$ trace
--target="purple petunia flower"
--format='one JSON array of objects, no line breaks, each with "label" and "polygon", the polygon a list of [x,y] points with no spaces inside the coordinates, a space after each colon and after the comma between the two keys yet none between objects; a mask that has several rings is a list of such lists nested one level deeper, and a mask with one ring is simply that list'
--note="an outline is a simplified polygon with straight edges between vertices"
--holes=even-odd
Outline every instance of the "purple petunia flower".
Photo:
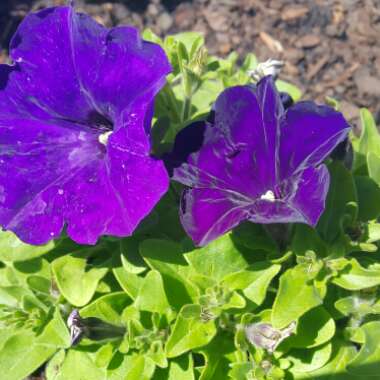
[{"label": "purple petunia flower", "polygon": [[285,110],[271,76],[266,76],[255,86],[238,86],[227,89],[219,96],[215,104],[215,115],[213,121],[189,126],[178,134],[173,151],[167,158],[169,170],[173,172],[173,178],[189,187],[182,195],[180,217],[186,231],[198,245],[203,245],[216,238],[246,220],[258,223],[274,223],[297,222],[315,225],[324,209],[325,201],[329,185],[329,174],[326,166],[321,163],[334,147],[346,137],[350,128],[341,114],[326,106],[318,106],[311,102],[299,102]]},{"label": "purple petunia flower", "polygon": [[164,52],[158,45],[140,40],[136,29],[129,27],[105,28],[84,14],[76,14],[72,6],[49,8],[27,16],[19,27],[10,44],[10,56],[15,65],[0,65],[0,225],[7,230],[12,230],[24,241],[33,244],[42,244],[59,235],[65,224],[69,236],[78,243],[94,244],[102,234],[129,236],[137,225],[150,211],[167,189],[168,177],[163,163],[150,156],[149,130],[152,116],[153,97],[165,83],[165,77],[171,69]]}]

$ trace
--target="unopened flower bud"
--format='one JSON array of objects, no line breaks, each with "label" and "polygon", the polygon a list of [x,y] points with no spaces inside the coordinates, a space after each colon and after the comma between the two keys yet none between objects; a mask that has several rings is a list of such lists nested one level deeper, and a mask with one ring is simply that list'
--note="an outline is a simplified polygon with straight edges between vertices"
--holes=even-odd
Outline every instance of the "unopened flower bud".
[{"label": "unopened flower bud", "polygon": [[74,309],[70,314],[67,320],[67,325],[70,330],[70,338],[71,346],[78,344],[82,337],[84,331],[84,327],[81,321],[81,318],[77,309]]},{"label": "unopened flower bud", "polygon": [[78,344],[83,337],[93,340],[97,341],[113,339],[117,339],[123,337],[126,331],[124,327],[118,326],[113,325],[105,322],[98,318],[93,317],[85,318],[81,318],[78,310],[74,309],[70,314],[67,321],[67,325],[70,330],[71,346]]}]

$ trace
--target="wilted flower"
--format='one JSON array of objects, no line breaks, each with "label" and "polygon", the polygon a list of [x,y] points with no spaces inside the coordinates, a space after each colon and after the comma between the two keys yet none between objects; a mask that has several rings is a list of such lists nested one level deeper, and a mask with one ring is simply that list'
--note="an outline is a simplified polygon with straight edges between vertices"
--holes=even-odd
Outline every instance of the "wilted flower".
[{"label": "wilted flower", "polygon": [[255,69],[250,71],[249,72],[248,74],[256,81],[258,81],[264,77],[270,75],[276,78],[279,74],[284,65],[284,63],[285,62],[272,59],[268,59],[267,61],[259,63]]},{"label": "wilted flower", "polygon": [[0,65],[0,225],[15,232],[22,240],[34,244],[41,244],[59,235],[63,227],[67,224],[67,234],[77,242],[92,244],[103,234],[122,236],[130,235],[168,188],[168,177],[162,162],[150,156],[149,130],[151,121],[153,98],[163,85],[170,66],[164,52],[158,45],[140,40],[136,29],[130,27],[104,28],[85,14],[75,14],[73,7],[49,8],[27,16],[19,27],[10,44],[10,55],[14,65]]},{"label": "wilted flower", "polygon": [[275,329],[271,324],[267,323],[255,323],[245,326],[245,334],[249,342],[253,345],[257,347],[266,349],[269,352],[274,352],[280,343],[294,332],[296,326],[296,322],[292,322],[289,326],[281,330]]},{"label": "wilted flower", "polygon": [[334,147],[346,137],[350,127],[340,113],[327,106],[319,106],[309,101],[301,102],[291,106],[285,110],[271,76],[267,76],[260,81],[257,86],[238,86],[227,89],[220,95],[215,104],[215,120],[211,122],[197,123],[186,128],[178,134],[172,153],[166,159],[168,168],[173,174],[174,179],[188,186],[182,196],[180,216],[184,228],[197,244],[203,245],[216,238],[246,220],[258,223],[274,223],[297,222],[315,225],[324,209],[329,183],[329,174],[326,166],[321,163]]}]

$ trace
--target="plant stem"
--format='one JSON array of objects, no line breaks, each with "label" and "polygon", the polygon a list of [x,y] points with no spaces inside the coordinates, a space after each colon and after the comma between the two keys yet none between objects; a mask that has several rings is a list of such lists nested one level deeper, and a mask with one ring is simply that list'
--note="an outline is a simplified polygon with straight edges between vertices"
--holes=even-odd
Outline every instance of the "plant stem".
[{"label": "plant stem", "polygon": [[172,117],[175,122],[180,122],[182,119],[180,114],[178,110],[178,102],[175,96],[170,84],[168,82],[163,89],[162,91],[163,91],[168,102],[169,111],[172,113]]},{"label": "plant stem", "polygon": [[191,96],[186,96],[188,97],[185,97],[182,110],[182,123],[184,123],[189,119],[191,107]]}]

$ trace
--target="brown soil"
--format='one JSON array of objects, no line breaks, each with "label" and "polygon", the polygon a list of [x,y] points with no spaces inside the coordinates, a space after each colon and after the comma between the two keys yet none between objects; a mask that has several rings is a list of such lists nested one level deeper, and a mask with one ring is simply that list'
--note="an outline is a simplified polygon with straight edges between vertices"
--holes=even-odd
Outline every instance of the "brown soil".
[{"label": "brown soil", "polygon": [[[85,11],[107,26],[122,24],[132,24],[142,29],[148,26],[159,35],[194,29],[205,34],[208,47],[211,53],[224,56],[235,50],[242,55],[253,51],[261,61],[270,58],[280,58],[286,61],[281,77],[296,84],[305,91],[305,97],[323,101],[326,95],[341,101],[341,109],[349,120],[356,121],[359,107],[369,107],[380,123],[380,0],[202,0],[122,0],[118,1],[86,0],[76,0],[78,10]],[[65,0],[2,0],[0,6],[0,38],[4,50],[0,59],[6,60],[5,48],[16,26],[29,10],[65,3]]]}]

